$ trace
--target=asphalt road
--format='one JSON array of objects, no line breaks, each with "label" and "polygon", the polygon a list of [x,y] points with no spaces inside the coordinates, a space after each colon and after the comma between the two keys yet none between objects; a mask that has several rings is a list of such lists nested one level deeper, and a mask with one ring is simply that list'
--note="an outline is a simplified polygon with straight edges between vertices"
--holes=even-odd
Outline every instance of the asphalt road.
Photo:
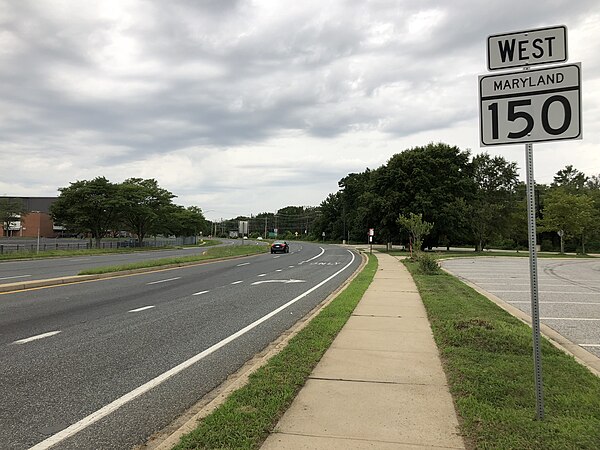
[{"label": "asphalt road", "polygon": [[0,447],[4,449],[48,448],[54,442],[56,449],[125,449],[144,442],[153,433],[165,427],[330,294],[358,267],[360,258],[349,250],[333,246],[293,243],[289,254],[276,255],[266,254],[222,262],[0,295]]},{"label": "asphalt road", "polygon": [[[76,275],[83,270],[97,267],[119,265],[162,258],[181,256],[188,256],[201,253],[207,249],[213,247],[196,246],[179,249],[165,250],[142,251],[127,253],[119,253],[100,255],[87,255],[67,257],[6,261],[0,262],[0,284],[28,281]],[[223,240],[221,245],[241,245],[242,240]],[[265,243],[245,240],[244,245],[265,245]]]},{"label": "asphalt road", "polygon": [[[540,321],[553,329],[584,349],[600,357],[600,259],[548,259],[538,258],[538,265]],[[442,266],[450,272],[475,284],[528,314],[531,315],[529,264],[529,258],[501,257],[492,258],[459,258],[443,261]]]}]

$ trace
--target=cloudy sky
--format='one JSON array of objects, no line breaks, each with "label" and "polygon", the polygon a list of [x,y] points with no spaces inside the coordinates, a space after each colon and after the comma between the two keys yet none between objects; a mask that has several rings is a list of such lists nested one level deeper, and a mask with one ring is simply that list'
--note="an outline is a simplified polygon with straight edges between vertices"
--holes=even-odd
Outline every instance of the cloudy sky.
[{"label": "cloudy sky", "polygon": [[556,172],[569,163],[589,175],[600,173],[600,8],[599,0],[516,0],[494,1],[363,0],[329,1],[172,0],[168,1],[0,0],[0,195],[51,196],[72,181],[104,176],[117,183],[129,177],[156,178],[161,186],[177,194],[177,204],[200,206],[211,219],[271,211],[290,205],[318,205],[346,174],[378,167],[395,154],[413,146],[442,141],[476,153],[487,151],[524,166],[524,145],[480,148],[479,141],[477,76],[486,73],[486,37],[491,34],[562,24],[568,26],[569,62],[582,62],[584,140],[535,145],[535,169],[537,182],[549,183]]}]

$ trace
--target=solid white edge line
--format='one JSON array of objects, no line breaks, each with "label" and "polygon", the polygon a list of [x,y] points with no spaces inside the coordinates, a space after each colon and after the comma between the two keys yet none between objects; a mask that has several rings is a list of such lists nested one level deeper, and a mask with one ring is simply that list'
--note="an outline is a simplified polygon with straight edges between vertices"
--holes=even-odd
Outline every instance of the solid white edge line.
[{"label": "solid white edge line", "polygon": [[12,343],[19,345],[31,342],[37,340],[52,336],[61,333],[61,331],[51,331],[53,332],[49,332],[38,335],[23,339],[15,341]]},{"label": "solid white edge line", "polygon": [[314,257],[302,262],[302,263],[306,263],[311,261],[323,255],[325,251],[325,249],[321,247],[318,247],[322,250],[321,251],[318,255],[314,256]]},{"label": "solid white edge line", "polygon": [[171,278],[157,281],[146,283],[147,285],[151,285],[160,283],[172,281],[180,279],[182,277],[173,277],[175,278]]},{"label": "solid white edge line", "polygon": [[43,450],[48,449],[71,436],[72,436],[113,412],[132,400],[154,388],[170,378],[208,356],[269,319],[314,291],[350,267],[356,258],[354,253],[349,250],[347,250],[352,256],[352,260],[344,267],[316,285],[278,308],[200,353],[167,371],[119,398],[107,405],[32,447],[28,450]]},{"label": "solid white edge line", "polygon": [[130,310],[128,311],[129,313],[138,312],[149,309],[154,308],[156,307],[154,305],[150,305],[150,306],[141,307],[136,309]]},{"label": "solid white edge line", "polygon": [[579,346],[584,347],[600,347],[600,344],[578,344]]},{"label": "solid white edge line", "polygon": [[242,263],[235,266],[238,267],[239,267],[251,264],[248,262],[244,262],[246,263]]},{"label": "solid white edge line", "polygon": [[204,294],[209,292],[211,291],[206,290],[205,291],[201,291],[193,294],[191,295],[196,296]]}]

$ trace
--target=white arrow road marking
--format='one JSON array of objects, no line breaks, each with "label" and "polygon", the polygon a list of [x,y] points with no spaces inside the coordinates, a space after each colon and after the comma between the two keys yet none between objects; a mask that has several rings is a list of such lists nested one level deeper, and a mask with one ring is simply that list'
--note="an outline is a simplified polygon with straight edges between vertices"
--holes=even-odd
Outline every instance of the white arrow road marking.
[{"label": "white arrow road marking", "polygon": [[37,340],[52,336],[61,333],[61,331],[51,331],[53,332],[49,332],[38,335],[23,339],[19,340],[13,342],[13,344],[23,344]]},{"label": "white arrow road marking", "polygon": [[213,353],[271,318],[316,290],[340,274],[353,264],[356,258],[355,254],[348,250],[352,257],[351,261],[346,265],[336,272],[299,295],[281,306],[205,350],[145,383],[132,391],[124,395],[59,432],[49,437],[29,449],[36,450],[48,449],[55,445],[76,434],[101,419],[107,416],[129,402],[152,389],[177,374]]},{"label": "white arrow road marking", "polygon": [[156,281],[147,283],[147,285],[151,285],[161,283],[177,280],[181,278],[182,277],[174,277],[176,278],[172,278]]},{"label": "white arrow road marking", "polygon": [[22,275],[18,276],[14,276],[4,277],[0,277],[0,280],[5,280],[12,279],[23,278],[30,277],[33,275]]},{"label": "white arrow road marking", "polygon": [[193,294],[191,295],[196,296],[204,294],[209,292],[211,291],[206,290],[205,291],[201,291]]},{"label": "white arrow road marking", "polygon": [[133,312],[137,312],[153,308],[155,308],[155,306],[144,306],[146,307],[142,307],[128,311],[128,312],[132,313]]},{"label": "white arrow road marking", "polygon": [[253,281],[252,285],[257,285],[267,283],[282,283],[286,284],[295,283],[303,283],[307,281],[303,280],[289,279],[287,280],[265,280],[254,282]]}]

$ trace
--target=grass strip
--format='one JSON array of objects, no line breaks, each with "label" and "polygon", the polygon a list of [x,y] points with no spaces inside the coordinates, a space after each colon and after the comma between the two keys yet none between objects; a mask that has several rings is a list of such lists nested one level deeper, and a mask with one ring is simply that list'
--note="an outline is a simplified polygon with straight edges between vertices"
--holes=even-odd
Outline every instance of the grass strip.
[{"label": "grass strip", "polygon": [[153,251],[160,252],[160,251],[199,246],[205,247],[216,246],[223,242],[216,240],[205,240],[203,244],[199,245],[170,246],[158,247],[138,247],[106,248],[95,249],[97,248],[74,250],[45,250],[38,253],[29,251],[19,252],[9,252],[0,255],[0,261],[9,260],[39,259],[48,258],[97,255],[110,254],[115,254]]},{"label": "grass strip", "polygon": [[241,256],[246,256],[260,253],[264,253],[269,249],[261,245],[237,245],[235,246],[219,247],[209,248],[201,254],[177,257],[162,258],[153,260],[143,261],[121,265],[100,267],[85,270],[78,273],[78,275],[85,275],[109,273],[136,269],[158,267],[169,265],[173,265],[222,258]]},{"label": "grass strip", "polygon": [[405,260],[406,265],[412,273],[427,311],[461,420],[461,429],[471,448],[484,449],[595,449],[600,449],[600,379],[572,358],[542,339],[542,358],[545,410],[545,421],[534,420],[536,408],[531,328],[524,324],[489,300],[449,274],[427,275],[420,274],[416,263]]},{"label": "grass strip", "polygon": [[377,268],[377,259],[371,256],[363,271],[355,278],[343,292],[326,307],[303,329],[293,338],[285,348],[249,377],[249,383],[233,393],[226,401],[203,420],[196,430],[182,437],[175,449],[258,449],[281,416],[290,405],[312,371],[348,319],[371,282]]}]

